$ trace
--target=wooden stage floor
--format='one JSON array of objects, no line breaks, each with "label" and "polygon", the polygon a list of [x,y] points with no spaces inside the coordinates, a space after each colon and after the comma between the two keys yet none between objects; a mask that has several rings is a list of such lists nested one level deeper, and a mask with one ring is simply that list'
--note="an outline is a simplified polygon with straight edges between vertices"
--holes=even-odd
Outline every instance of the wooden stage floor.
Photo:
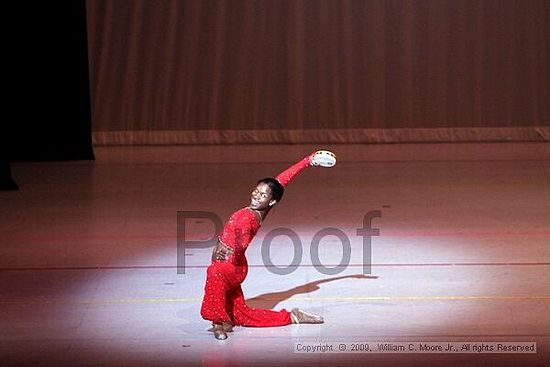
[{"label": "wooden stage floor", "polygon": [[[153,147],[95,147],[96,161],[12,163],[12,173],[21,190],[0,192],[0,365],[5,366],[356,366],[549,366],[550,354],[550,143],[500,143],[488,144],[340,145],[327,146],[293,145]],[[248,204],[250,191],[259,177],[272,176],[317,148],[331,148],[340,159],[334,169],[308,168],[289,185],[281,203],[270,214],[246,254],[251,267],[243,289],[250,305],[277,309],[299,307],[324,315],[324,325],[296,325],[262,329],[237,327],[226,341],[215,340],[199,313],[210,248],[185,244],[185,270],[177,272],[177,212],[189,215],[185,240],[203,241],[213,236],[213,222],[193,216],[200,210],[225,221],[233,211]],[[488,351],[500,343],[536,345],[535,353]],[[419,353],[425,343],[444,347],[449,343],[473,348],[457,352]],[[332,353],[298,353],[306,346],[334,346]],[[357,234],[367,221],[373,229],[371,238]],[[299,246],[283,235],[280,229],[297,233]],[[351,349],[368,345],[374,352],[352,353]],[[394,346],[412,344],[415,350],[393,351]],[[377,348],[381,344],[389,346],[383,354]],[[321,232],[329,234],[314,242]]]}]

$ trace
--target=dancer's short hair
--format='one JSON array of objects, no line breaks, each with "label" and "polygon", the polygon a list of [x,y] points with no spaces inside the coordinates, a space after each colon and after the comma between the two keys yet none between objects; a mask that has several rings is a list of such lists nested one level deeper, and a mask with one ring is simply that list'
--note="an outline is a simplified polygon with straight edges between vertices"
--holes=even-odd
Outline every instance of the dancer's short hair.
[{"label": "dancer's short hair", "polygon": [[272,192],[273,199],[277,201],[278,202],[282,199],[284,192],[284,188],[282,184],[274,178],[268,177],[260,180],[259,180],[257,184],[263,183],[267,184],[270,188]]}]

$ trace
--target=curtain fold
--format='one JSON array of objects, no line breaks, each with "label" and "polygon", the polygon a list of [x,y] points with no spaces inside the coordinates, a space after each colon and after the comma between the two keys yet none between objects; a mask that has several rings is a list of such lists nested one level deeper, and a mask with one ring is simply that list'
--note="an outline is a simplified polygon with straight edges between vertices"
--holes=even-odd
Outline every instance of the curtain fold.
[{"label": "curtain fold", "polygon": [[316,139],[346,142],[456,141],[540,140],[548,137],[550,88],[548,66],[550,62],[550,2],[543,0],[514,1],[510,0],[407,1],[403,0],[242,0],[238,1],[120,0],[87,0],[92,105],[94,144],[190,144],[312,142]]}]

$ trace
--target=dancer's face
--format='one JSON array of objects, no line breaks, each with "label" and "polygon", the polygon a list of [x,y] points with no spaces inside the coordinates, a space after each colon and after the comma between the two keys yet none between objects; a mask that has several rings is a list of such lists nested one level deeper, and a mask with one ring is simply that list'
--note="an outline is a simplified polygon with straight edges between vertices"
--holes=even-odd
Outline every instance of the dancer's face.
[{"label": "dancer's face", "polygon": [[250,208],[258,210],[263,210],[275,205],[276,201],[273,198],[271,189],[268,185],[264,183],[260,183],[251,193],[251,199]]}]

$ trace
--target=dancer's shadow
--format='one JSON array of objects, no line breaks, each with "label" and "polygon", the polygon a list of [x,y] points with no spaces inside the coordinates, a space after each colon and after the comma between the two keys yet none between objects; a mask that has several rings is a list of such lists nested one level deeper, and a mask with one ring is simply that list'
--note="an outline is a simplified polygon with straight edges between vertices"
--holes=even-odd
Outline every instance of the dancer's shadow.
[{"label": "dancer's shadow", "polygon": [[290,298],[295,295],[300,294],[310,293],[320,289],[319,285],[325,283],[348,278],[363,279],[377,279],[377,276],[369,276],[362,274],[357,274],[355,275],[349,275],[323,279],[307,283],[284,291],[261,294],[257,296],[246,300],[246,304],[251,307],[267,309],[271,309],[276,308],[277,304]]}]

